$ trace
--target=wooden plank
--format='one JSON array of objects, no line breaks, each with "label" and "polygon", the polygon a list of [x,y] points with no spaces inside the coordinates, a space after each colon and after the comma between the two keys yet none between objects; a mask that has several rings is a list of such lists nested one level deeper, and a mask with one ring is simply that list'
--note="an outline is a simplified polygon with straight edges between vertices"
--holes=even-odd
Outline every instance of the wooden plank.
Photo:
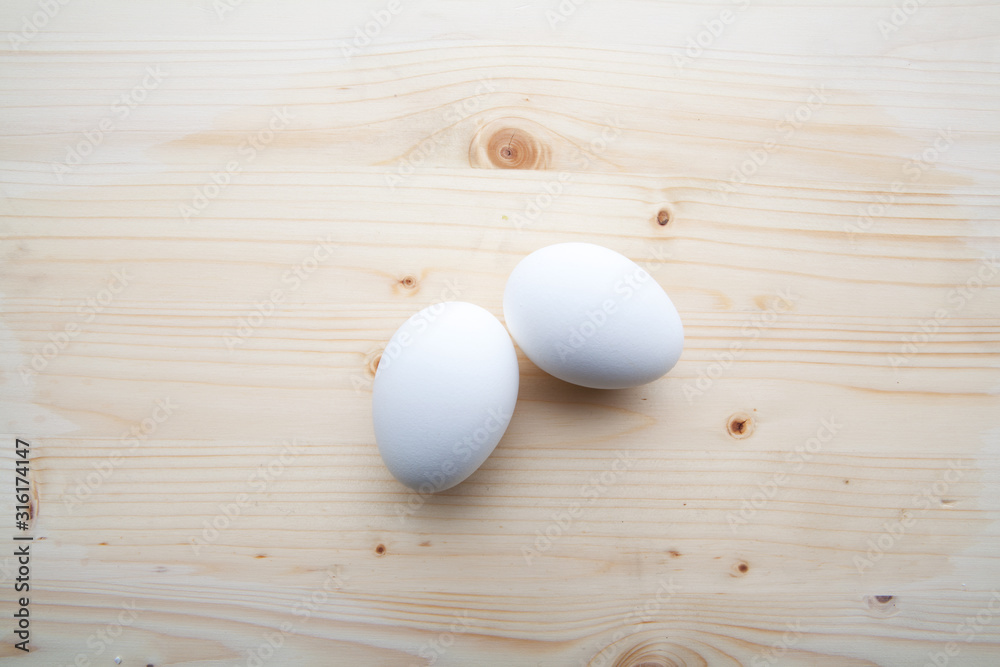
[{"label": "wooden plank", "polygon": [[[0,654],[29,664],[250,665],[256,664],[793,665],[993,664],[1000,649],[998,527],[1000,340],[996,55],[989,32],[999,11],[993,6],[923,6],[893,23],[893,9],[801,2],[782,5],[645,3],[540,3],[406,3],[372,43],[346,55],[343,46],[382,7],[298,1],[276,13],[261,4],[85,8],[63,5],[39,33],[0,52],[0,277],[0,410],[4,479],[14,480],[16,437],[32,443],[32,653],[21,654],[8,621]],[[369,419],[370,383],[381,346],[409,313],[441,299],[475,301],[501,318],[503,281],[521,256],[566,239],[603,243],[640,262],[671,295],[684,319],[688,342],[681,361],[668,378],[634,390],[607,392],[572,387],[543,374],[522,356],[518,410],[498,450],[468,482],[434,497],[408,492],[380,464]],[[15,1],[0,11],[0,34],[17,33],[39,8]],[[16,560],[0,558],[3,599],[13,611]],[[727,16],[732,18],[696,57],[688,42]],[[0,509],[14,521],[14,489],[5,484]]]}]

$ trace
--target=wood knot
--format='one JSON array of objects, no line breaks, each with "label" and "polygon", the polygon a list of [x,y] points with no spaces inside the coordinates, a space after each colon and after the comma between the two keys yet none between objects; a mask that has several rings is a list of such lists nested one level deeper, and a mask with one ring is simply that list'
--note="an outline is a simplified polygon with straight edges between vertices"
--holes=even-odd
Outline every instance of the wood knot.
[{"label": "wood knot", "polygon": [[672,216],[670,211],[668,207],[663,207],[657,212],[656,216],[656,220],[657,224],[661,226],[665,226],[669,224],[671,220]]},{"label": "wood knot", "polygon": [[475,168],[520,169],[535,170],[548,168],[549,164],[550,150],[545,140],[548,133],[535,123],[521,119],[501,119],[492,122],[480,129],[473,139],[470,148],[470,164]]},{"label": "wood knot", "polygon": [[407,274],[396,279],[394,287],[396,292],[408,295],[416,294],[419,290],[420,284],[418,276]]},{"label": "wood knot", "polygon": [[544,151],[542,147],[531,135],[513,128],[504,128],[489,138],[487,148],[487,155],[494,167],[505,169],[537,169],[542,168]]},{"label": "wood knot", "polygon": [[365,365],[366,370],[369,375],[374,378],[376,374],[382,356],[383,350],[380,348],[371,352],[366,356]]},{"label": "wood knot", "polygon": [[743,412],[739,412],[730,416],[727,421],[727,430],[730,436],[736,439],[744,439],[752,435],[755,427],[755,423],[753,417],[747,413]]},{"label": "wood knot", "polygon": [[896,605],[896,598],[892,595],[882,594],[884,595],[864,596],[863,600],[872,616],[879,618],[888,618],[896,615],[900,612]]},{"label": "wood knot", "polygon": [[[638,632],[640,639],[638,643],[628,645],[635,641],[634,637],[621,640],[607,647],[591,659],[588,667],[683,667],[704,666],[708,663],[699,653],[685,646],[663,640],[662,633],[647,630]],[[619,656],[612,660],[615,655]]]}]

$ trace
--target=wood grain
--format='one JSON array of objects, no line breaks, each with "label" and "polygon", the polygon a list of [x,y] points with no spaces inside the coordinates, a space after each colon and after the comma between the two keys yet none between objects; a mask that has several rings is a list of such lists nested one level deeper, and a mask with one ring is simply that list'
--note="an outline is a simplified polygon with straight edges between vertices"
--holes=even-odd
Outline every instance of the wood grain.
[{"label": "wood grain", "polygon": [[[4,480],[14,479],[16,437],[32,443],[31,653],[14,648],[15,558],[0,558],[5,621],[0,659],[27,665],[355,665],[924,665],[994,665],[1000,652],[1000,428],[1000,271],[997,7],[943,2],[894,16],[894,8],[823,3],[505,2],[485,5],[440,1],[396,4],[332,3],[67,3],[28,38],[38,5],[13,1],[0,10],[0,278],[0,410]],[[435,301],[454,298],[478,303],[500,317],[504,280],[521,256],[567,239],[605,244],[642,264],[669,293],[685,320],[686,349],[675,371],[652,385],[612,393],[574,387],[550,378],[521,356],[521,393],[514,419],[497,452],[466,483],[433,497],[411,492],[394,481],[377,456],[369,415],[371,377],[381,348],[406,316]],[[351,44],[374,12],[392,16],[368,45]],[[0,506],[13,523],[13,487],[4,482]]]}]

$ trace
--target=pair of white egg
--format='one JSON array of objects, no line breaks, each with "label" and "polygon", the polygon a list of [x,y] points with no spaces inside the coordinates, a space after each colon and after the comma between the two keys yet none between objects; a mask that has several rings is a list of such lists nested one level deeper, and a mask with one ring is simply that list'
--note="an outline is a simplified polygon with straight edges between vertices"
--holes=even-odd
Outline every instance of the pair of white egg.
[{"label": "pair of white egg", "polygon": [[[372,404],[374,429],[379,451],[388,469],[400,482],[425,494],[449,489],[467,478],[488,458],[502,437],[514,412],[519,386],[519,371],[516,352],[504,326],[489,311],[465,301],[433,304],[412,316],[393,334],[382,355],[374,378]],[[526,356],[541,369],[569,383],[600,389],[626,388],[648,383],[667,373],[677,362],[683,348],[683,329],[679,314],[666,293],[641,267],[617,252],[589,243],[565,243],[544,247],[525,257],[510,275],[504,292],[503,311],[509,331]]]}]

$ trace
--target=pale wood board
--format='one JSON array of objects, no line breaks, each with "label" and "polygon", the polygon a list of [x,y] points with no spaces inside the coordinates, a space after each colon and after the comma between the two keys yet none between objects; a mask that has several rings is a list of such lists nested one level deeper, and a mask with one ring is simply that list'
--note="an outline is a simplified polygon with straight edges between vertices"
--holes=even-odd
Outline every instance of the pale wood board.
[{"label": "pale wood board", "polygon": [[[4,547],[0,662],[21,665],[310,665],[923,665],[994,665],[1000,662],[1000,400],[999,200],[1000,9],[991,3],[778,3],[534,2],[267,3],[71,1],[49,5],[17,0],[0,7],[0,276],[2,520],[14,537],[14,438],[32,443],[31,653],[14,649],[14,547]],[[445,296],[478,303],[500,317],[504,280],[521,256],[567,239],[601,243],[639,261],[672,296],[687,327],[684,357],[667,378],[640,388],[609,393],[572,387],[543,374],[521,354],[521,389],[515,417],[497,451],[467,483],[433,497],[416,496],[394,481],[378,457],[370,421],[371,376],[380,348],[407,316]],[[355,54],[343,48],[376,15],[399,11]],[[517,169],[491,169],[509,128]],[[259,305],[269,313],[240,338],[240,325]],[[744,438],[729,434],[734,417],[746,421]],[[58,167],[82,144],[80,164]],[[87,299],[110,301],[94,313]]]}]

